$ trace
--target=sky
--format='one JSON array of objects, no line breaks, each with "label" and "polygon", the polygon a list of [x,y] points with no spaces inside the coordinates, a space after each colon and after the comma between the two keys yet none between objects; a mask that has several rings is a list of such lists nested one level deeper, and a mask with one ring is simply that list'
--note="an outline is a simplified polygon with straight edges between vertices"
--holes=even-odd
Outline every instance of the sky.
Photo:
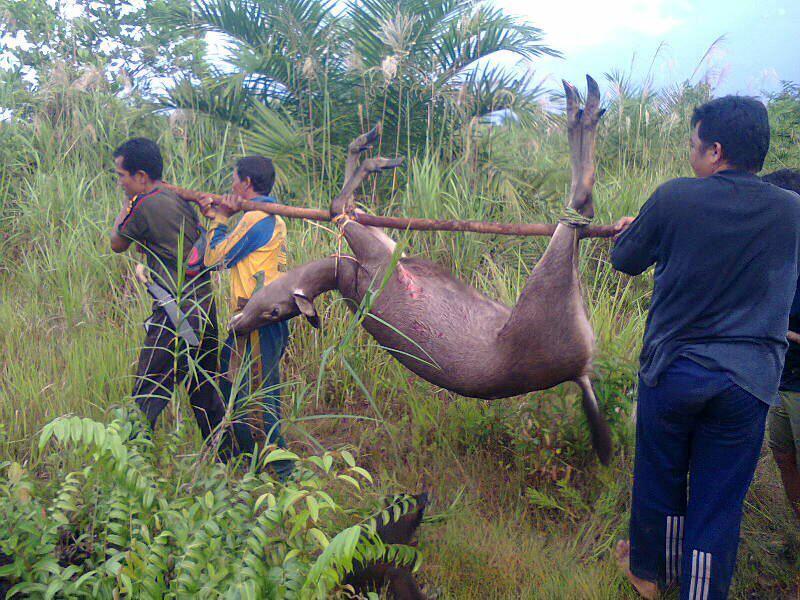
[{"label": "sky", "polygon": [[[581,84],[585,73],[592,74],[599,82],[608,71],[621,69],[632,74],[634,81],[643,82],[651,72],[656,87],[707,76],[715,83],[717,96],[732,93],[755,95],[778,90],[782,80],[800,83],[800,0],[496,0],[495,5],[514,15],[522,17],[545,32],[545,42],[563,53],[563,59],[546,57],[534,60],[533,67],[537,80],[547,78],[552,86],[562,78]],[[721,37],[722,41],[716,44],[697,72],[698,65],[716,40]],[[502,60],[512,62],[514,58],[507,56]]]},{"label": "sky", "polygon": [[[545,32],[545,43],[562,52],[564,58],[542,57],[519,67],[533,70],[535,81],[545,80],[547,87],[558,87],[562,77],[582,86],[584,73],[592,74],[603,86],[605,73],[620,69],[632,75],[633,81],[641,83],[651,74],[655,87],[708,77],[715,85],[717,95],[732,93],[758,95],[778,90],[782,80],[800,83],[800,0],[494,0],[493,4],[511,14],[521,17]],[[61,0],[67,16],[75,16],[74,0]],[[518,63],[518,57],[509,53],[495,59],[510,65]],[[212,52],[221,53],[222,48],[212,42]],[[141,5],[144,0],[128,0],[133,5]]]}]

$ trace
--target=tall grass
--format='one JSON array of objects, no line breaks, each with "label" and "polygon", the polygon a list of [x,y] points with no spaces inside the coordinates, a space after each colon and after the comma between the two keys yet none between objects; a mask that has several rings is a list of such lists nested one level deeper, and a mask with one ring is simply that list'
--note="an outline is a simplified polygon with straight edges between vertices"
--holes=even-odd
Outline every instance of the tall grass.
[{"label": "tall grass", "polygon": [[[608,557],[614,540],[624,535],[631,463],[631,414],[637,356],[649,299],[649,280],[623,278],[609,267],[607,241],[583,241],[581,267],[585,293],[598,342],[597,383],[601,401],[613,423],[620,451],[612,468],[600,468],[593,459],[575,391],[568,386],[494,403],[458,398],[412,376],[357,327],[350,344],[339,345],[353,324],[348,310],[333,298],[319,306],[324,328],[316,331],[297,320],[284,364],[284,414],[290,447],[303,454],[345,446],[354,448],[385,489],[431,487],[439,509],[460,497],[448,521],[424,527],[421,546],[426,557],[421,577],[446,598],[633,598]],[[87,93],[66,89],[35,99],[28,121],[3,124],[0,175],[0,459],[30,460],[33,442],[43,425],[60,414],[74,414],[107,420],[111,406],[130,403],[131,376],[149,302],[131,274],[134,257],[112,255],[106,236],[122,198],[107,172],[114,146],[135,133],[157,137],[167,160],[166,179],[187,186],[223,192],[234,159],[246,151],[283,148],[277,197],[299,204],[324,207],[340,183],[307,170],[307,132],[271,114],[248,132],[187,112],[181,120],[127,105],[99,90]],[[568,152],[558,118],[543,114],[506,128],[477,127],[468,154],[446,161],[448,141],[419,151],[394,183],[387,176],[365,200],[370,210],[407,215],[537,221],[554,220],[568,188]],[[687,173],[685,162],[686,113],[701,91],[690,89],[670,102],[620,87],[602,127],[596,205],[599,223],[633,213],[662,180]],[[734,598],[783,598],[797,592],[800,540],[782,496],[774,466],[764,457],[749,498]],[[431,257],[491,296],[512,304],[548,240],[455,234],[398,234],[408,253]],[[326,226],[294,221],[289,223],[290,264],[298,264],[337,250],[337,238]],[[796,130],[784,126],[768,165],[800,164]],[[181,453],[196,453],[200,442],[195,433],[184,438]],[[161,435],[176,428],[169,410],[164,411]],[[341,157],[342,148],[330,148],[330,156]],[[328,356],[322,378],[319,359]],[[332,137],[321,132],[318,145]]]}]

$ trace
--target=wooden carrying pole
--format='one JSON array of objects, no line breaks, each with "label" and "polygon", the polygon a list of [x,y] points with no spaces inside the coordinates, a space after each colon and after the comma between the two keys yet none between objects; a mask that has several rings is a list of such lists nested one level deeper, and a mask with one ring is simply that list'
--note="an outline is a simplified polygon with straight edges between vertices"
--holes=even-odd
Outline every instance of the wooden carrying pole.
[{"label": "wooden carrying pole", "polygon": [[[446,220],[379,216],[362,213],[357,213],[349,216],[353,220],[368,226],[405,230],[473,232],[487,234],[530,236],[552,236],[556,228],[556,224],[526,223],[507,223],[461,220]],[[241,200],[241,209],[247,211],[259,211],[291,218],[299,218],[317,221],[331,221],[330,212],[325,210],[295,207],[272,203],[266,203]],[[206,194],[164,183],[163,186],[173,191],[185,201],[198,202],[202,198],[207,197],[217,200],[223,196],[215,194]],[[580,237],[601,238],[613,237],[616,233],[613,225],[583,226]]]}]

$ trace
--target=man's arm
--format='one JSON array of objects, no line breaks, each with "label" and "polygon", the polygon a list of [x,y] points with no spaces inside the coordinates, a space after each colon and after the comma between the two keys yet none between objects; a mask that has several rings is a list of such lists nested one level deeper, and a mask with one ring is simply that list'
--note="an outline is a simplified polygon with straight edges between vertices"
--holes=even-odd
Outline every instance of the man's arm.
[{"label": "man's arm", "polygon": [[115,220],[110,235],[110,245],[113,252],[118,253],[124,252],[131,246],[131,239],[120,235],[119,230],[120,225],[128,214],[129,210],[128,206],[123,206]]},{"label": "man's arm", "polygon": [[630,275],[639,275],[656,262],[660,237],[659,232],[661,226],[658,213],[657,190],[645,204],[636,218],[631,221],[629,217],[621,219],[617,224],[620,232],[615,239],[615,243],[611,255],[612,266],[617,270]]},{"label": "man's arm", "polygon": [[213,223],[209,231],[207,246],[204,259],[205,265],[210,267],[221,263],[225,268],[231,267],[247,256],[270,242],[275,232],[275,219],[271,216],[262,217],[246,214],[232,231],[228,232],[228,215],[224,212],[217,211]]},{"label": "man's arm", "polygon": [[126,251],[133,242],[137,242],[140,252],[147,244],[149,234],[148,215],[148,205],[141,202],[141,198],[137,196],[123,206],[115,220],[110,236],[110,244],[113,251],[117,253]]}]

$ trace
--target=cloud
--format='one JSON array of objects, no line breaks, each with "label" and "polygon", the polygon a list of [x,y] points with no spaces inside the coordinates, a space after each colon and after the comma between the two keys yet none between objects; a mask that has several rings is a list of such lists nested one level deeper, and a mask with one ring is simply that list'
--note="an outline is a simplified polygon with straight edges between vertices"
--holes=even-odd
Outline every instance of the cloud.
[{"label": "cloud", "polygon": [[781,80],[778,70],[774,67],[766,67],[756,74],[748,78],[747,83],[746,90],[748,94],[757,95],[761,94],[765,90],[772,90],[779,89]]},{"label": "cloud", "polygon": [[654,37],[664,36],[683,23],[694,9],[688,0],[607,0],[603,2],[596,0],[555,0],[533,3],[528,0],[497,0],[496,5],[515,15],[525,18],[545,32],[545,42],[566,54],[600,45],[630,34],[641,34]]}]

